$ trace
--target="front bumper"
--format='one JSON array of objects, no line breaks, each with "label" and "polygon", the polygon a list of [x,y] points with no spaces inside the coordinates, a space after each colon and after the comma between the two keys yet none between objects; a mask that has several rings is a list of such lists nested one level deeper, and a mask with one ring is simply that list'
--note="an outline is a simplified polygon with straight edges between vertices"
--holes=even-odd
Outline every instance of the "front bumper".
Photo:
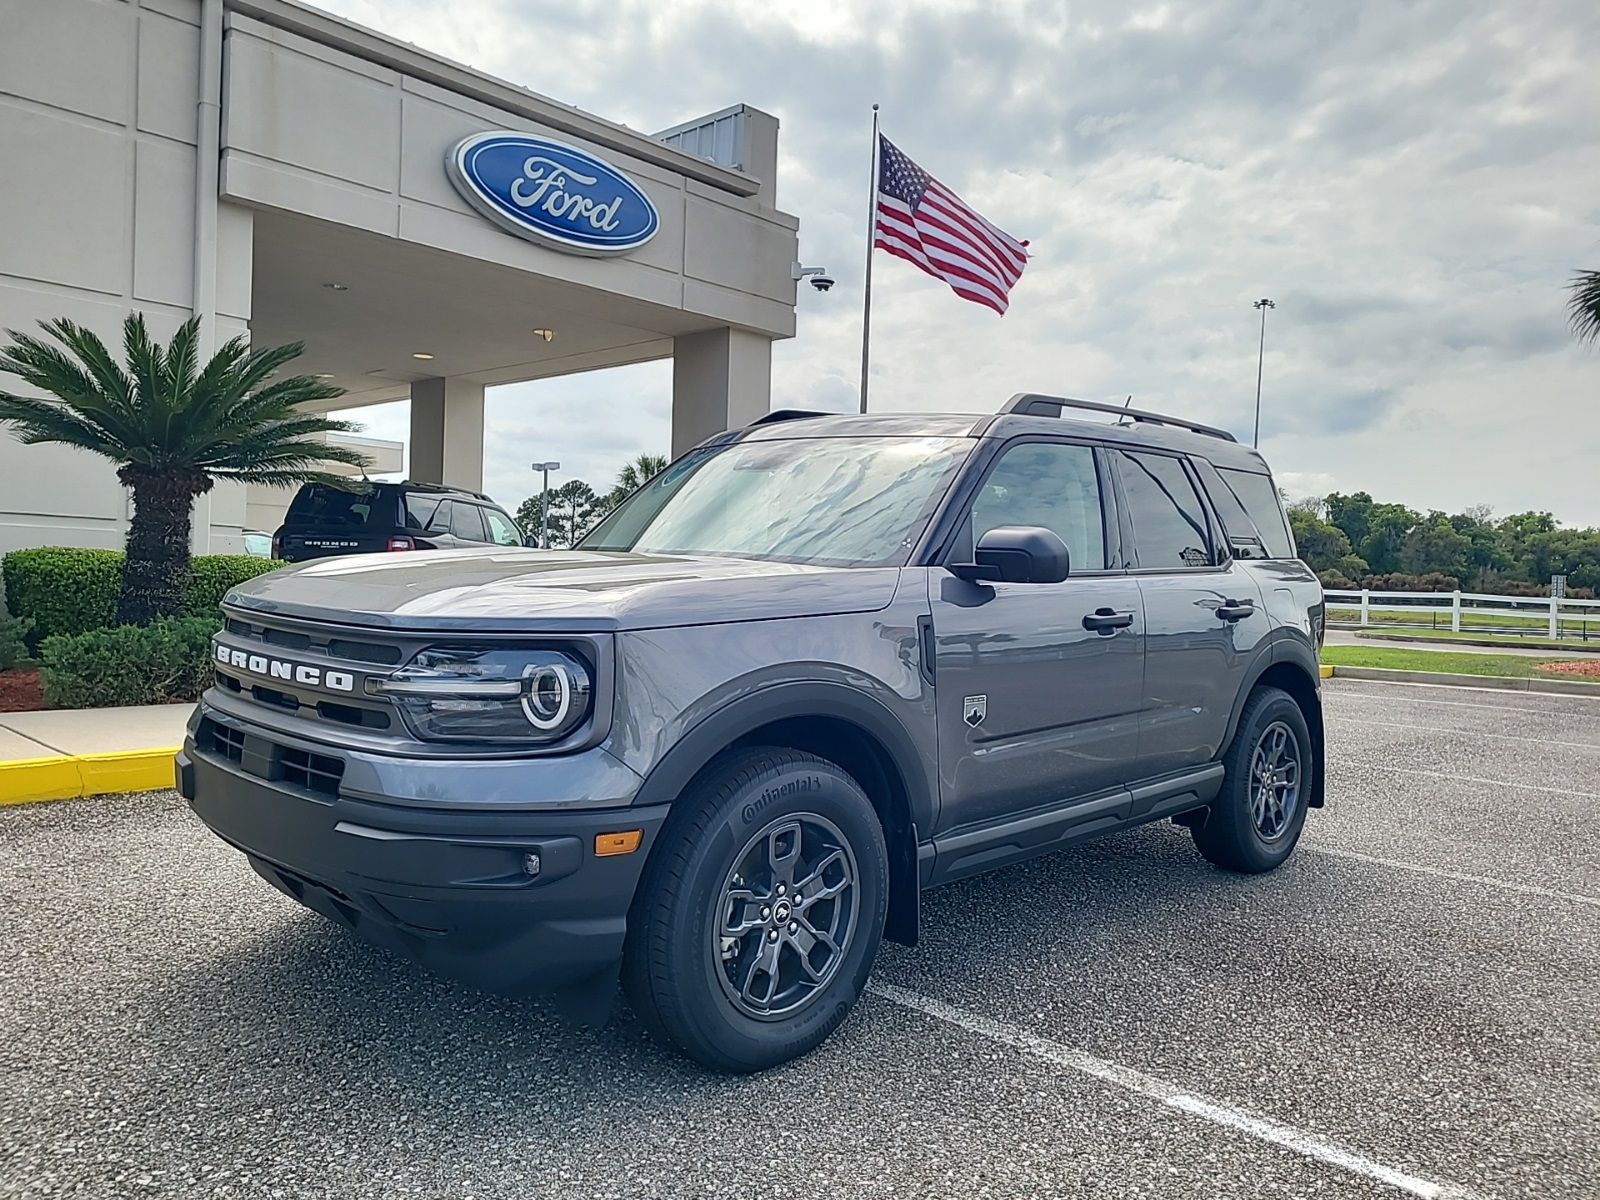
[{"label": "front bumper", "polygon": [[[536,810],[465,804],[448,796],[449,762],[430,763],[440,782],[438,806],[380,802],[365,796],[320,795],[266,772],[250,755],[233,762],[191,733],[176,763],[178,789],[199,817],[222,838],[244,852],[257,872],[292,898],[372,941],[441,973],[491,991],[514,995],[557,991],[612,971],[621,955],[628,912],[645,860],[667,814],[667,807]],[[595,856],[596,835],[641,829],[640,847],[630,855]],[[540,762],[520,763],[527,790],[537,789]],[[538,875],[528,874],[528,854],[538,855]]]}]

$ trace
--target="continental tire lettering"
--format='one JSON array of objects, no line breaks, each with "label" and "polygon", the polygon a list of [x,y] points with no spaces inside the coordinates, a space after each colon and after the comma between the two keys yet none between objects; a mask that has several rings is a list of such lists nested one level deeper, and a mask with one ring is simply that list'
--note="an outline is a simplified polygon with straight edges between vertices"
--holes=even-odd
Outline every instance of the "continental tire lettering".
[{"label": "continental tire lettering", "polygon": [[780,800],[788,796],[822,791],[823,782],[820,776],[810,775],[770,786],[763,791],[759,799],[746,804],[741,811],[741,817],[746,824],[753,823],[762,813]]}]

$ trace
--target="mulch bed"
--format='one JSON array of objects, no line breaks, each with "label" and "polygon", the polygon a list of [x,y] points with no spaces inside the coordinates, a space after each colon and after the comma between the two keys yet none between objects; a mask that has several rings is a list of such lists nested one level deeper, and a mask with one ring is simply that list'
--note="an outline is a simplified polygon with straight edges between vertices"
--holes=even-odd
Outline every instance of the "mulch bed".
[{"label": "mulch bed", "polygon": [[1540,663],[1539,670],[1542,672],[1557,673],[1582,677],[1600,679],[1600,661],[1572,660],[1566,661]]},{"label": "mulch bed", "polygon": [[20,667],[0,672],[0,712],[17,712],[43,710],[45,706],[37,668]]}]

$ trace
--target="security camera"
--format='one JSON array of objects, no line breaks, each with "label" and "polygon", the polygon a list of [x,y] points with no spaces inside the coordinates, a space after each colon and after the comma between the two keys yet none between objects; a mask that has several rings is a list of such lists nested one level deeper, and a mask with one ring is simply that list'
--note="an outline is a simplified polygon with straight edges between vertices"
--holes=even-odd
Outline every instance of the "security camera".
[{"label": "security camera", "polygon": [[791,267],[791,278],[797,281],[804,278],[810,277],[812,286],[820,292],[825,292],[831,289],[835,283],[835,279],[826,273],[826,269],[822,267],[807,267],[796,261]]}]

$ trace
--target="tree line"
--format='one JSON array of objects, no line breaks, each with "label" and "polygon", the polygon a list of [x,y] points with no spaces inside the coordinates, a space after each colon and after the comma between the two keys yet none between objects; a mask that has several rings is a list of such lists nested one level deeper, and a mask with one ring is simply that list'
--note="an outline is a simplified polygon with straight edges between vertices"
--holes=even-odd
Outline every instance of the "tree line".
[{"label": "tree line", "polygon": [[[547,548],[569,549],[633,492],[668,466],[668,458],[659,455],[642,454],[621,468],[614,485],[602,494],[582,479],[573,479],[550,490],[548,526],[549,532]],[[544,526],[543,493],[538,493],[523,501],[514,514],[525,534],[539,536]]]},{"label": "tree line", "polygon": [[1496,519],[1488,506],[1476,506],[1451,515],[1437,510],[1421,513],[1401,504],[1375,501],[1366,491],[1301,500],[1289,505],[1289,515],[1301,558],[1318,573],[1326,587],[1382,590],[1467,591],[1493,594],[1548,595],[1552,575],[1566,574],[1568,595],[1590,599],[1600,584],[1600,528],[1563,528],[1549,512],[1524,512]]}]

